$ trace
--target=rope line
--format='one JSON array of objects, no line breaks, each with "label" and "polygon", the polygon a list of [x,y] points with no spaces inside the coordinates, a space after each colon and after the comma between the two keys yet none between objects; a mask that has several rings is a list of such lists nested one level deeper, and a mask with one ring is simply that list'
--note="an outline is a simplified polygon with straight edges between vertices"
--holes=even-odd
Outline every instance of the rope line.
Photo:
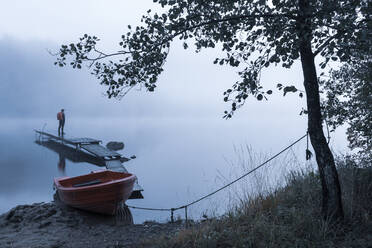
[{"label": "rope line", "polygon": [[187,212],[187,207],[197,203],[209,197],[230,186],[236,182],[247,176],[255,171],[268,163],[296,144],[304,138],[307,137],[308,133],[307,133],[301,137],[285,148],[258,166],[246,173],[231,182],[212,192],[204,196],[185,205],[180,206],[175,208],[154,208],[140,207],[127,205],[129,208],[145,210],[156,211],[171,211],[173,215],[174,210],[177,210],[185,208]]},{"label": "rope line", "polygon": [[164,208],[153,208],[141,207],[126,205],[130,208],[144,210],[160,211],[172,211],[172,209]]}]

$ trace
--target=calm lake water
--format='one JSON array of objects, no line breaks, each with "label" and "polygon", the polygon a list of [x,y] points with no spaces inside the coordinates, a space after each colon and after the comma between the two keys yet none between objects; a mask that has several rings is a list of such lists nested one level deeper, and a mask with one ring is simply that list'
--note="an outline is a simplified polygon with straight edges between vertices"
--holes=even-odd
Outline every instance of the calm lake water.
[{"label": "calm lake water", "polygon": [[[223,121],[211,125],[208,120],[188,121],[180,119],[158,120],[150,119],[133,120],[117,119],[83,119],[81,120],[68,120],[65,127],[65,132],[74,137],[88,137],[100,139],[104,144],[112,140],[125,142],[125,149],[118,152],[128,157],[136,154],[137,158],[124,164],[128,171],[137,175],[139,183],[143,188],[144,199],[128,200],[127,204],[136,206],[162,208],[178,207],[210,192],[241,175],[250,168],[256,166],[270,155],[275,153],[302,135],[301,131],[293,139],[281,139],[272,135],[272,142],[258,138],[253,138],[248,141],[247,136],[235,131],[234,124]],[[36,202],[50,202],[53,198],[53,178],[59,176],[77,176],[101,168],[85,162],[75,163],[67,159],[64,170],[59,167],[59,154],[35,143],[36,136],[32,129],[41,129],[46,122],[48,130],[56,129],[57,121],[47,120],[2,119],[0,133],[0,162],[1,166],[0,181],[0,214],[19,204],[28,204]],[[306,142],[304,141],[287,152],[279,159],[269,165],[269,167],[249,177],[238,184],[189,208],[189,217],[198,219],[204,214],[210,215],[223,213],[247,192],[267,189],[271,185],[275,185],[283,180],[280,176],[291,168],[305,164],[302,157]],[[146,220],[167,221],[170,217],[168,212],[156,212],[137,210],[131,210],[135,223],[141,223]],[[184,217],[184,210],[175,212],[175,216]],[[253,152],[247,152],[246,144],[254,146]]]}]

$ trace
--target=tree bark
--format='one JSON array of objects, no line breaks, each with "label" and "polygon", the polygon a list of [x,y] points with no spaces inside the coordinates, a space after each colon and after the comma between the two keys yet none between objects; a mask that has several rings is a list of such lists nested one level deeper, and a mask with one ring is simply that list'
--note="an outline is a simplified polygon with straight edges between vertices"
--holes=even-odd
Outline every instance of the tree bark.
[{"label": "tree bark", "polygon": [[322,120],[320,104],[319,87],[316,71],[313,52],[311,46],[311,33],[309,12],[310,12],[309,0],[299,0],[299,6],[300,14],[297,23],[299,38],[299,47],[304,79],[304,83],[307,99],[308,121],[308,130],[310,137],[311,143],[314,149],[322,186],[322,212],[325,218],[329,218],[335,220],[342,220],[344,216],[343,211],[341,197],[341,191],[337,172],[334,160],[334,158],[324,135],[322,127]]}]

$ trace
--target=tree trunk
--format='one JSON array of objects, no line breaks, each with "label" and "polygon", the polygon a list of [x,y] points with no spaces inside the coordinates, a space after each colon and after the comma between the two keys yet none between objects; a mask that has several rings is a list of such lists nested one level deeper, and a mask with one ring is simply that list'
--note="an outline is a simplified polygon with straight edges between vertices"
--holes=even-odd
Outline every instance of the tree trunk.
[{"label": "tree trunk", "polygon": [[299,0],[300,17],[297,22],[299,38],[299,44],[301,60],[304,78],[304,83],[307,99],[308,121],[308,130],[310,137],[311,143],[314,149],[322,186],[322,212],[325,218],[330,218],[336,220],[343,220],[343,211],[341,197],[341,191],[337,172],[333,156],[328,145],[322,129],[322,120],[320,104],[319,87],[311,44],[311,35],[309,11],[310,9],[308,0]]}]

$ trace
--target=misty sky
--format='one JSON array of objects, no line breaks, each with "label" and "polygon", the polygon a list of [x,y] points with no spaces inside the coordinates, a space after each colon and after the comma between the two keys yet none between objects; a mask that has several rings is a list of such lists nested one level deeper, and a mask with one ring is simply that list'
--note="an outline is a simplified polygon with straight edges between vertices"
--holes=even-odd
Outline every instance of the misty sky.
[{"label": "misty sky", "polygon": [[192,49],[184,51],[179,41],[174,42],[157,87],[154,93],[134,90],[121,101],[107,99],[103,94],[105,90],[87,69],[77,70],[56,67],[53,63],[55,59],[47,51],[56,51],[61,44],[77,41],[79,37],[86,33],[98,36],[102,41],[100,47],[106,51],[115,51],[118,47],[119,38],[129,24],[133,25],[138,24],[141,16],[149,7],[161,12],[161,9],[148,0],[136,1],[70,1],[16,1],[4,1],[0,10],[0,92],[0,118],[54,118],[56,112],[61,108],[65,108],[67,119],[90,118],[125,118],[135,120],[148,119],[167,122],[171,119],[192,121],[201,120],[205,123],[225,125],[226,128],[239,129],[250,137],[257,136],[268,140],[274,133],[276,138],[283,134],[296,137],[306,132],[306,118],[298,114],[305,105],[305,99],[298,98],[297,94],[284,97],[275,88],[276,83],[293,84],[302,89],[302,74],[299,63],[295,63],[292,69],[288,70],[279,67],[270,68],[262,72],[262,84],[269,89],[273,89],[274,93],[269,101],[260,102],[251,97],[232,119],[227,121],[222,119],[224,109],[228,111],[231,105],[223,102],[223,92],[239,79],[235,68],[217,66],[212,63],[215,57],[221,55],[217,49],[204,50],[196,55]]},{"label": "misty sky", "polygon": [[[101,40],[100,48],[107,52],[119,50],[118,43],[128,24],[138,25],[142,14],[150,8],[156,11],[162,10],[149,0],[133,1],[114,0],[58,1],[36,0],[5,0],[0,3],[0,163],[5,169],[0,175],[0,214],[18,204],[51,200],[51,179],[57,172],[58,155],[33,144],[33,130],[44,126],[56,129],[57,125],[56,114],[61,108],[65,108],[67,120],[65,130],[74,136],[98,138],[106,142],[112,140],[125,141],[125,148],[121,153],[127,157],[134,154],[138,157],[128,164],[128,170],[138,176],[140,183],[144,188],[145,200],[134,203],[147,207],[169,207],[169,204],[178,205],[211,191],[222,184],[216,178],[222,176],[224,182],[243,174],[236,162],[232,168],[227,161],[246,160],[234,151],[236,147],[247,146],[267,156],[276,153],[304,134],[307,128],[307,118],[298,114],[306,105],[306,99],[290,93],[285,97],[275,89],[276,84],[293,85],[302,90],[303,79],[300,63],[296,62],[290,70],[279,67],[270,67],[262,72],[261,80],[264,88],[274,90],[268,101],[258,101],[250,96],[245,105],[229,120],[223,120],[223,112],[230,109],[230,103],[223,102],[223,92],[239,79],[236,68],[213,65],[214,58],[223,55],[216,49],[208,49],[196,54],[192,48],[184,50],[180,41],[173,42],[163,72],[159,78],[155,92],[133,90],[120,101],[106,98],[103,94],[105,90],[86,68],[79,70],[58,67],[53,64],[55,60],[47,51],[57,51],[60,45],[77,41],[85,33],[98,36]],[[335,152],[343,151],[347,144],[343,129],[332,134],[331,145]],[[303,161],[306,142],[304,140],[290,155]],[[75,172],[70,174],[88,173],[89,166],[68,164],[67,169]],[[152,218],[151,213],[141,213],[135,216],[139,221]],[[275,174],[274,169],[287,168],[288,164],[286,160],[278,167],[266,169]],[[219,198],[211,198],[217,202]]]},{"label": "misty sky", "polygon": [[[24,115],[32,111],[33,115],[42,116],[50,114],[49,109],[54,113],[56,108],[63,105],[71,114],[88,115],[107,114],[107,110],[113,108],[109,113],[114,115],[123,114],[131,114],[176,115],[182,114],[217,115],[221,117],[224,110],[231,106],[222,102],[222,93],[238,79],[236,73],[232,68],[216,66],[212,64],[213,59],[219,55],[217,50],[206,50],[199,54],[195,54],[192,50],[184,51],[176,41],[173,46],[164,71],[160,78],[157,91],[153,93],[134,91],[121,102],[114,100],[106,100],[102,93],[105,89],[99,85],[97,80],[86,70],[77,71],[69,68],[61,69],[53,65],[54,59],[46,50],[56,51],[61,44],[76,41],[83,33],[95,34],[103,41],[101,45],[106,51],[115,51],[121,33],[126,31],[126,25],[138,22],[142,13],[153,6],[151,1],[141,1],[141,4],[126,4],[122,1],[89,1],[89,5],[66,0],[63,4],[58,5],[49,1],[12,1],[2,6],[0,14],[0,47],[1,57],[0,61],[2,70],[1,77],[1,90],[10,93],[2,96],[2,101],[12,104],[2,107],[2,115],[15,116],[19,114]],[[293,71],[268,71],[263,79],[272,86],[279,82],[290,81],[298,84],[301,80],[301,72],[297,66]],[[300,99],[287,97],[282,103],[288,102],[287,109],[292,104],[303,104]],[[261,105],[256,100],[252,98],[250,112]],[[296,106],[292,109],[301,109]],[[278,77],[280,73],[282,78]]]},{"label": "misty sky", "polygon": [[305,99],[293,94],[285,97],[274,88],[277,83],[292,84],[303,90],[301,66],[298,62],[289,70],[278,67],[271,67],[263,71],[261,80],[264,86],[275,91],[268,101],[259,102],[252,96],[231,120],[222,120],[223,110],[230,110],[230,104],[223,102],[223,92],[239,79],[234,68],[217,66],[212,63],[215,57],[222,54],[216,49],[204,50],[196,55],[192,49],[184,50],[179,42],[174,42],[155,92],[150,92],[134,90],[121,101],[107,99],[103,94],[105,90],[86,68],[75,70],[68,68],[59,68],[53,65],[55,58],[46,51],[57,51],[61,44],[77,41],[79,37],[86,33],[98,36],[102,42],[99,46],[106,51],[115,51],[118,47],[119,38],[129,24],[133,25],[138,24],[142,14],[150,8],[156,11],[163,11],[149,0],[135,1],[96,0],[92,1],[74,1],[70,0],[61,2],[40,0],[22,1],[4,1],[0,10],[0,92],[0,118],[54,118],[56,112],[61,108],[65,108],[68,119],[89,118],[130,118],[135,120],[148,118],[157,120],[178,119],[193,121],[199,119],[208,120],[211,124],[229,122],[226,127],[238,128],[243,127],[264,138],[266,132],[280,134],[286,129],[285,133],[297,135],[306,132],[306,118],[298,114],[305,105]]}]

